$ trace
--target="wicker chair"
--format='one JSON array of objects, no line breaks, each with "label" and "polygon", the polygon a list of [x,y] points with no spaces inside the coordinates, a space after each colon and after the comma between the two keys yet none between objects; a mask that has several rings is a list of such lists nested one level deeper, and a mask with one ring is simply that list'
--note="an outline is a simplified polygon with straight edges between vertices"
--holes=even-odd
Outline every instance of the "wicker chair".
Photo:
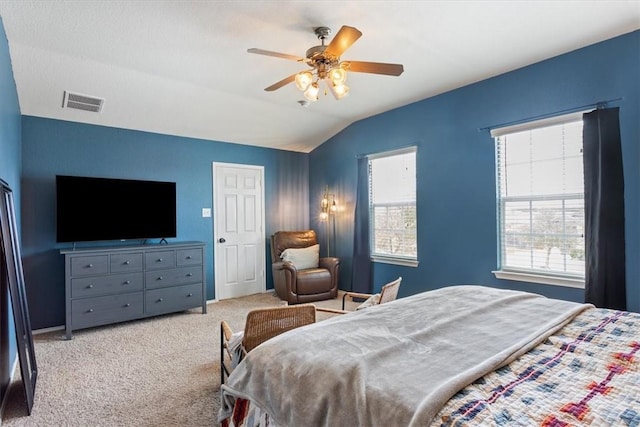
[{"label": "wicker chair", "polygon": [[353,292],[345,292],[342,301],[342,310],[319,307],[316,308],[317,311],[339,314],[347,313],[350,311],[345,310],[345,306],[346,298],[350,298],[353,302],[354,298],[366,300],[354,310],[360,310],[369,307],[369,306],[382,304],[396,299],[402,279],[402,277],[398,277],[397,279],[382,286],[381,292],[378,294],[372,294]]},{"label": "wicker chair", "polygon": [[225,377],[228,377],[235,366],[248,352],[267,340],[292,329],[316,322],[316,307],[312,304],[300,304],[289,306],[283,306],[255,309],[249,312],[247,316],[244,331],[234,333],[225,320],[221,321],[220,367],[221,373],[221,384],[224,384]]}]

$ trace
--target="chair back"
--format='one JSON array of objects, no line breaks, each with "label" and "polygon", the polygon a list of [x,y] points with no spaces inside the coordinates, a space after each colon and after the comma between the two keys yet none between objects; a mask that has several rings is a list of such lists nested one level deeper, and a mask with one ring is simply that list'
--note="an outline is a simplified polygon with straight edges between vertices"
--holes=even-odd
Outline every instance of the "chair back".
[{"label": "chair back", "polygon": [[291,248],[304,248],[312,246],[318,243],[316,234],[314,230],[306,230],[302,231],[278,231],[271,236],[271,247],[272,263],[280,261],[282,252],[286,249]]},{"label": "chair back", "polygon": [[243,346],[247,353],[260,344],[267,340],[292,329],[309,324],[315,323],[316,319],[316,310],[314,304],[301,304],[289,306],[281,306],[266,308],[254,309],[247,314],[243,340]]},{"label": "chair back", "polygon": [[398,294],[400,284],[402,280],[402,277],[399,278],[389,283],[384,285],[381,290],[380,297],[378,304],[382,304],[396,299]]}]

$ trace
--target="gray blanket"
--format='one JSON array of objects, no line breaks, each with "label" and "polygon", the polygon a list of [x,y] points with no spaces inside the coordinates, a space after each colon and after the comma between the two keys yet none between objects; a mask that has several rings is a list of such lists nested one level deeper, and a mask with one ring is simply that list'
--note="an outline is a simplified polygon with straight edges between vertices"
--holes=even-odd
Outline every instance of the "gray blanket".
[{"label": "gray blanket", "polygon": [[449,287],[419,294],[296,329],[272,339],[254,349],[234,371],[222,389],[222,407],[218,418],[223,419],[229,415],[236,397],[250,399],[270,415],[272,423],[283,426],[427,426],[445,402],[459,390],[483,375],[510,362],[554,333],[590,305],[550,299],[534,294],[476,286]]}]

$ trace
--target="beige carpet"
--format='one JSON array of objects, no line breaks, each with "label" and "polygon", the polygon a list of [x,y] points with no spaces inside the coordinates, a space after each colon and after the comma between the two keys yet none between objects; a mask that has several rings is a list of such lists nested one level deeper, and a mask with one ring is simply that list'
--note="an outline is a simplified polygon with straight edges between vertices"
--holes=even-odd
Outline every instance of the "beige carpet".
[{"label": "beige carpet", "polygon": [[[64,330],[34,335],[38,375],[32,414],[27,415],[21,381],[17,381],[12,385],[2,423],[6,427],[21,426],[217,426],[216,416],[219,406],[220,369],[219,364],[220,320],[226,320],[234,330],[243,330],[246,313],[253,308],[280,305],[280,300],[270,292],[210,303],[206,316],[197,310],[108,326],[76,331],[72,340],[64,340]],[[314,303],[326,307],[339,308],[342,301],[338,299]],[[326,319],[330,314],[318,313],[318,320]]]}]

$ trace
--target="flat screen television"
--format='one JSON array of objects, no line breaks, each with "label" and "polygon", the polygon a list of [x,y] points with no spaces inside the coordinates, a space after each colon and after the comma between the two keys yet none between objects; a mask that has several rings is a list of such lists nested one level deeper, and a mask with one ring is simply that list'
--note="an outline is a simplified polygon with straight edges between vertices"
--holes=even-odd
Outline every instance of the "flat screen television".
[{"label": "flat screen television", "polygon": [[169,182],[57,175],[56,180],[56,214],[57,242],[76,242],[163,238],[177,237],[176,224],[176,182]]}]

